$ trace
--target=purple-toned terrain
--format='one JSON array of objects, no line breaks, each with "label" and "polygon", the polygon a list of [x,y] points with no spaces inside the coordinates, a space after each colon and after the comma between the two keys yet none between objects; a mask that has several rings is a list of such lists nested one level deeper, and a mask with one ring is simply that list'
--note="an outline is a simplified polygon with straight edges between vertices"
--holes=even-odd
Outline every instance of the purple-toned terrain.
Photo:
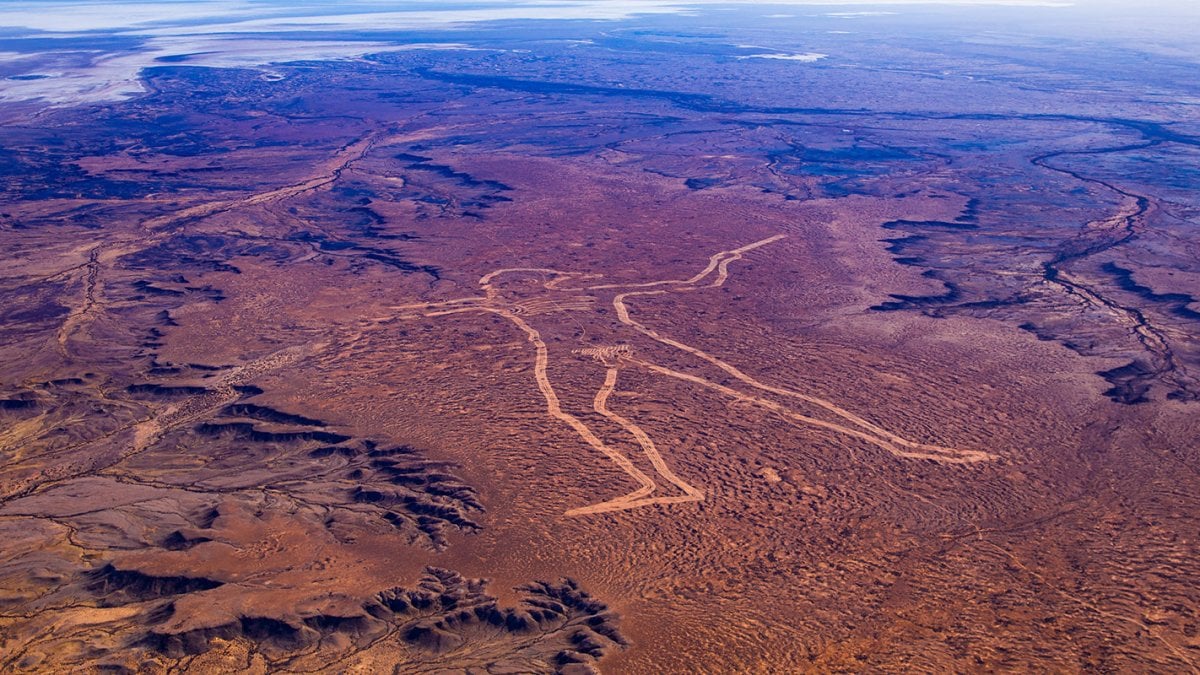
[{"label": "purple-toned terrain", "polygon": [[7,672],[779,673],[784,672],[1196,672],[1200,667],[1200,51],[1200,10],[1180,2],[1010,0],[813,4],[629,1],[303,4],[255,0],[123,3],[0,0],[0,670]]}]

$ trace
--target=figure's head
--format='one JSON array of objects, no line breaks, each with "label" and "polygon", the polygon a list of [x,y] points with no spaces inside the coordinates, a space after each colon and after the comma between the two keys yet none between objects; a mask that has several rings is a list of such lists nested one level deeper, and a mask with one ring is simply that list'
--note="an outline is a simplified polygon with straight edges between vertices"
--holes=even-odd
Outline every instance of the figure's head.
[{"label": "figure's head", "polygon": [[557,286],[579,275],[575,273],[543,268],[515,268],[495,271],[480,279],[480,286],[498,296],[526,296],[540,293],[547,290],[557,290]]}]

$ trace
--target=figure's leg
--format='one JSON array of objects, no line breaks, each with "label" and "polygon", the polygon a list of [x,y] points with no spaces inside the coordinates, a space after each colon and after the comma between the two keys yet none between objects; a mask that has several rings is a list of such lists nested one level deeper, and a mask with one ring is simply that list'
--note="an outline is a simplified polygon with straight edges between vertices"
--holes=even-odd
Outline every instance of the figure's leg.
[{"label": "figure's leg", "polygon": [[659,475],[688,495],[698,501],[703,499],[703,492],[684,481],[671,470],[661,456],[652,440],[641,427],[608,409],[607,400],[615,386],[619,370],[615,367],[611,367],[607,370],[605,385],[597,395],[594,404],[596,411],[620,425],[634,436]]},{"label": "figure's leg", "polygon": [[703,494],[674,475],[662,460],[648,436],[634,424],[607,411],[606,402],[617,381],[616,368],[610,372],[595,399],[594,406],[596,411],[615,420],[626,429],[633,431],[650,459],[658,472],[687,493],[685,497],[660,497],[650,501],[646,498],[658,487],[651,478],[615,449],[609,447],[579,418],[564,410],[547,372],[550,353],[539,331],[515,313],[503,307],[473,305],[454,309],[431,312],[425,316],[444,316],[456,313],[481,311],[495,313],[509,320],[522,330],[535,350],[534,375],[539,391],[546,402],[546,413],[566,424],[591,446],[603,454],[639,484],[640,488],[622,496],[592,506],[570,509],[565,515],[581,515],[591,513],[601,513],[638,507],[644,504],[702,500]]},{"label": "figure's leg", "polygon": [[[645,498],[652,493],[657,487],[653,480],[634,465],[621,453],[605,444],[580,421],[572,416],[568,416],[583,428],[575,428],[587,442],[602,453],[642,485],[639,489],[631,493],[600,503],[568,510],[565,515],[572,516],[628,509],[640,505]],[[612,419],[612,414],[606,412],[605,403],[615,384],[615,370],[612,370],[594,400],[594,410]]]},{"label": "figure's leg", "polygon": [[[673,347],[710,363],[736,379],[754,388],[779,395],[798,399],[821,408],[843,419],[857,429],[812,418],[787,411],[789,415],[803,422],[867,440],[898,456],[930,459],[953,463],[965,463],[995,459],[994,455],[982,451],[949,448],[910,441],[826,400],[799,392],[761,382],[732,365],[699,349],[662,335],[632,318],[624,301],[630,295],[662,294],[666,291],[644,291],[619,294],[612,300],[619,321],[660,343]],[[708,386],[714,383],[668,369],[663,369],[663,374],[690,380]],[[770,403],[765,399],[736,394],[749,402]],[[641,361],[647,368],[660,368]]]},{"label": "figure's leg", "polygon": [[862,440],[872,444],[896,456],[915,459],[927,459],[945,463],[969,463],[993,459],[993,455],[979,451],[950,449],[910,442],[888,432],[878,434],[797,413],[782,405],[768,399],[743,393],[731,388],[694,375],[685,373],[637,359],[630,359],[630,361],[657,373],[710,388],[737,400],[754,404],[767,409],[793,422],[823,429]]},{"label": "figure's leg", "polygon": [[[706,361],[747,385],[763,391],[800,400],[823,409],[849,423],[849,427],[798,414],[780,406],[780,413],[804,423],[822,427],[867,440],[899,456],[925,458],[954,463],[973,462],[994,459],[994,455],[982,451],[950,448],[910,441],[824,399],[781,387],[773,386],[759,381],[732,365],[701,350],[660,334],[653,329],[632,318],[625,300],[630,297],[658,295],[673,291],[693,291],[697,289],[722,286],[729,277],[729,265],[750,251],[782,239],[786,235],[776,235],[732,250],[720,252],[712,256],[707,267],[691,279],[633,285],[625,288],[640,288],[673,285],[672,289],[631,290],[615,295],[612,303],[619,321],[653,340],[685,352]],[[765,398],[747,396],[742,399],[752,402],[766,402]],[[717,276],[707,284],[700,286],[714,271]],[[707,380],[695,378],[697,383],[710,384]],[[675,376],[684,374],[671,371]],[[597,286],[607,288],[616,286]]]},{"label": "figure's leg", "polygon": [[656,489],[655,482],[628,460],[624,455],[607,445],[581,420],[562,409],[560,401],[547,375],[548,357],[548,349],[539,332],[520,317],[509,310],[496,308],[486,308],[486,310],[504,316],[526,333],[528,339],[536,348],[534,373],[538,387],[546,402],[547,412],[550,416],[567,424],[592,447],[606,456],[641,485],[639,489],[625,496],[606,502],[607,508],[584,507],[583,511],[576,509],[566,512],[570,515],[628,508],[624,504],[644,498]]},{"label": "figure's leg", "polygon": [[607,404],[608,399],[615,387],[619,370],[611,365],[607,370],[604,384],[594,399],[594,408],[596,412],[607,418],[612,420],[633,435],[658,474],[685,493],[682,495],[670,497],[646,498],[649,493],[641,491],[602,503],[570,510],[566,515],[580,515],[628,509],[653,504],[664,504],[703,501],[704,493],[681,479],[669,468],[661,456],[652,440],[638,425],[608,409]]}]

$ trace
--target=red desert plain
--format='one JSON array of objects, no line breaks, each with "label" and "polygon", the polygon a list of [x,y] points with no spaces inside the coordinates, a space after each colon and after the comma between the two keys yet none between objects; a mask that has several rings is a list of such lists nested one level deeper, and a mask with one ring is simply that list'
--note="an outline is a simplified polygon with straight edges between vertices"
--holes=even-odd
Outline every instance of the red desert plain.
[{"label": "red desert plain", "polygon": [[0,617],[0,671],[19,673],[401,673],[1200,672],[1200,52],[1181,28],[1197,11],[1155,5],[1135,24],[1122,3],[815,4],[537,3],[279,5],[257,1],[102,5],[54,0],[41,8],[0,1]]}]

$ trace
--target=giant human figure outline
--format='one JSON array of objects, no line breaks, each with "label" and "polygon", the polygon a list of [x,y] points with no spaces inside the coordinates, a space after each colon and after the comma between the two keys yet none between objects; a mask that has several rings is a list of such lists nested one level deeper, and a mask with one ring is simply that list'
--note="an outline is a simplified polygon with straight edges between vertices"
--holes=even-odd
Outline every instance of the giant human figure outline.
[{"label": "giant human figure outline", "polygon": [[[621,367],[630,365],[707,388],[738,401],[758,405],[794,424],[811,426],[866,441],[898,457],[929,460],[949,464],[964,464],[996,459],[991,453],[918,443],[903,438],[825,399],[761,382],[728,363],[701,350],[664,335],[632,318],[625,300],[630,297],[659,295],[721,287],[729,277],[729,265],[749,252],[787,237],[780,234],[712,255],[706,267],[689,279],[623,284],[601,284],[565,289],[564,284],[576,280],[598,279],[600,275],[541,268],[503,268],[484,275],[478,282],[485,295],[445,301],[401,306],[395,309],[414,310],[427,318],[473,312],[500,314],[523,331],[536,350],[534,376],[547,405],[547,414],[571,427],[587,444],[610,459],[640,485],[635,491],[603,502],[568,510],[565,515],[574,516],[625,510],[655,504],[673,504],[704,501],[704,492],[683,480],[669,468],[650,436],[636,423],[608,409],[608,399],[615,388]],[[681,490],[682,495],[654,496],[659,487],[654,478],[634,465],[626,456],[600,439],[584,421],[564,410],[546,371],[550,353],[541,335],[523,316],[553,311],[579,311],[593,308],[595,298],[588,291],[618,290],[612,301],[619,322],[644,336],[707,361],[750,388],[801,401],[822,408],[841,420],[836,422],[805,415],[769,399],[639,358],[628,344],[580,348],[574,353],[590,357],[605,367],[605,381],[593,400],[593,410],[632,434],[659,478]],[[551,276],[540,285],[549,297],[518,301],[506,298],[496,281],[506,276],[525,273]]]}]

